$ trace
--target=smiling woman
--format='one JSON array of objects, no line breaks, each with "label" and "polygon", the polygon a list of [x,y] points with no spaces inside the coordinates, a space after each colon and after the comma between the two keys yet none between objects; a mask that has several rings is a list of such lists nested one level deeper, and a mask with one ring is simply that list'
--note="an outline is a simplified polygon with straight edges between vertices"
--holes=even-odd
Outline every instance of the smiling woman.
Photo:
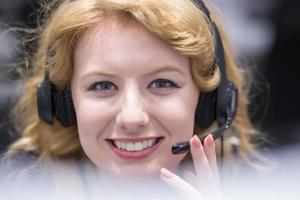
[{"label": "smiling woman", "polygon": [[136,175],[139,170],[144,175],[158,175],[161,167],[173,169],[178,165],[185,155],[173,156],[169,148],[172,144],[191,139],[193,133],[194,117],[199,94],[199,90],[192,78],[190,70],[188,56],[181,54],[164,41],[146,29],[142,24],[124,17],[110,16],[101,23],[86,31],[78,41],[74,50],[73,74],[71,81],[71,89],[74,106],[76,113],[79,137],[82,147],[89,158],[98,168],[118,176],[129,176]]},{"label": "smiling woman", "polygon": [[[7,160],[13,160],[18,155],[34,155],[44,168],[51,161],[67,163],[67,173],[82,161],[86,161],[95,172],[97,179],[103,184],[107,177],[119,184],[121,180],[127,183],[133,180],[158,178],[159,185],[163,183],[185,199],[194,198],[203,199],[209,197],[220,198],[219,176],[217,160],[224,160],[235,164],[236,155],[240,155],[239,162],[247,163],[256,153],[250,140],[256,132],[248,119],[246,90],[243,70],[235,65],[227,40],[214,15],[210,14],[203,1],[178,0],[174,1],[148,0],[101,1],[95,0],[62,0],[52,2],[52,14],[43,26],[38,48],[24,95],[16,107],[17,118],[21,121],[22,136],[12,145],[7,153]],[[172,145],[189,140],[190,153],[182,152],[176,155],[171,151]],[[218,128],[222,126],[220,133],[226,132],[223,138],[215,143],[216,135],[208,135],[202,144],[198,136],[202,136]],[[83,172],[74,172],[72,176],[79,176],[82,183]],[[70,168],[69,160],[75,161]],[[104,189],[99,192],[104,194],[108,192]],[[141,180],[136,187],[141,188]],[[52,170],[55,175],[59,170]],[[236,89],[238,97],[236,102]]]}]

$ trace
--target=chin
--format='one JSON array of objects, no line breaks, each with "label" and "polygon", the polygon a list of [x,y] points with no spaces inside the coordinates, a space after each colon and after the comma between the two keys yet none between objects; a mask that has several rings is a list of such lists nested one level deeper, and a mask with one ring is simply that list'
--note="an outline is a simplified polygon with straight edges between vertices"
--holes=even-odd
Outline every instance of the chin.
[{"label": "chin", "polygon": [[116,168],[112,171],[110,171],[107,173],[116,178],[126,180],[134,180],[151,179],[155,179],[160,177],[160,167],[151,168],[143,166],[138,166],[129,165],[125,166],[121,166],[120,168],[116,169]]}]

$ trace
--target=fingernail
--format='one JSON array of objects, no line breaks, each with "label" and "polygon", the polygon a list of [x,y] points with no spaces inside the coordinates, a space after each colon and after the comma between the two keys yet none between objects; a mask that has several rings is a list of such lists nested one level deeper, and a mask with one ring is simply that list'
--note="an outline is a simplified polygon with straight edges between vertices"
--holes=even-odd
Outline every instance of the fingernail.
[{"label": "fingernail", "polygon": [[192,138],[192,142],[191,140],[192,145],[196,148],[200,148],[201,146],[201,142],[198,136],[196,135],[195,134]]},{"label": "fingernail", "polygon": [[211,134],[209,134],[206,139],[207,141],[208,146],[213,147],[215,143],[213,138]]},{"label": "fingernail", "polygon": [[161,168],[160,173],[161,178],[166,179],[171,179],[173,176],[173,174],[168,170],[164,168]]}]

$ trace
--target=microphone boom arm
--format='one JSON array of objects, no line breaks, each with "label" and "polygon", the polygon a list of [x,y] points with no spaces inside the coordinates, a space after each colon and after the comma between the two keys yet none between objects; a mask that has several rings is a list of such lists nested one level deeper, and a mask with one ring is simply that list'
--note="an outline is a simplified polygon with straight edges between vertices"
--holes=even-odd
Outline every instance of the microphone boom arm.
[{"label": "microphone boom arm", "polygon": [[[226,122],[217,130],[211,133],[214,140],[220,137],[225,131],[225,130],[229,128],[232,122],[233,117],[233,113],[228,110],[226,110]],[[189,141],[187,141],[185,142],[177,143],[173,145],[172,146],[172,153],[175,154],[180,154],[188,152],[190,150],[190,146]],[[208,135],[200,137],[198,136],[202,144],[203,144],[205,139],[207,136]]]}]

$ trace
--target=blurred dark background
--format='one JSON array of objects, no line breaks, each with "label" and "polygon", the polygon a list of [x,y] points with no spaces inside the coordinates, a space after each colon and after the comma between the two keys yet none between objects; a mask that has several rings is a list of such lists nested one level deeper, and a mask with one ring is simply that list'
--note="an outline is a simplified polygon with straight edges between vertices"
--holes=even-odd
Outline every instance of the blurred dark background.
[{"label": "blurred dark background", "polygon": [[[223,18],[224,23],[234,48],[242,63],[254,73],[255,79],[253,90],[253,94],[251,97],[252,103],[249,109],[250,111],[252,120],[259,129],[268,134],[272,144],[268,143],[264,146],[272,148],[278,148],[291,145],[298,145],[300,141],[300,111],[298,103],[300,103],[299,86],[300,82],[298,77],[300,70],[299,48],[300,44],[300,0],[214,0]],[[0,0],[0,153],[4,151],[8,144],[15,138],[12,134],[14,132],[9,114],[10,111],[21,91],[20,84],[18,80],[18,76],[14,73],[10,64],[16,62],[17,58],[21,55],[22,47],[16,42],[23,34],[8,31],[8,25],[12,27],[36,27],[37,18],[38,0]]]}]

